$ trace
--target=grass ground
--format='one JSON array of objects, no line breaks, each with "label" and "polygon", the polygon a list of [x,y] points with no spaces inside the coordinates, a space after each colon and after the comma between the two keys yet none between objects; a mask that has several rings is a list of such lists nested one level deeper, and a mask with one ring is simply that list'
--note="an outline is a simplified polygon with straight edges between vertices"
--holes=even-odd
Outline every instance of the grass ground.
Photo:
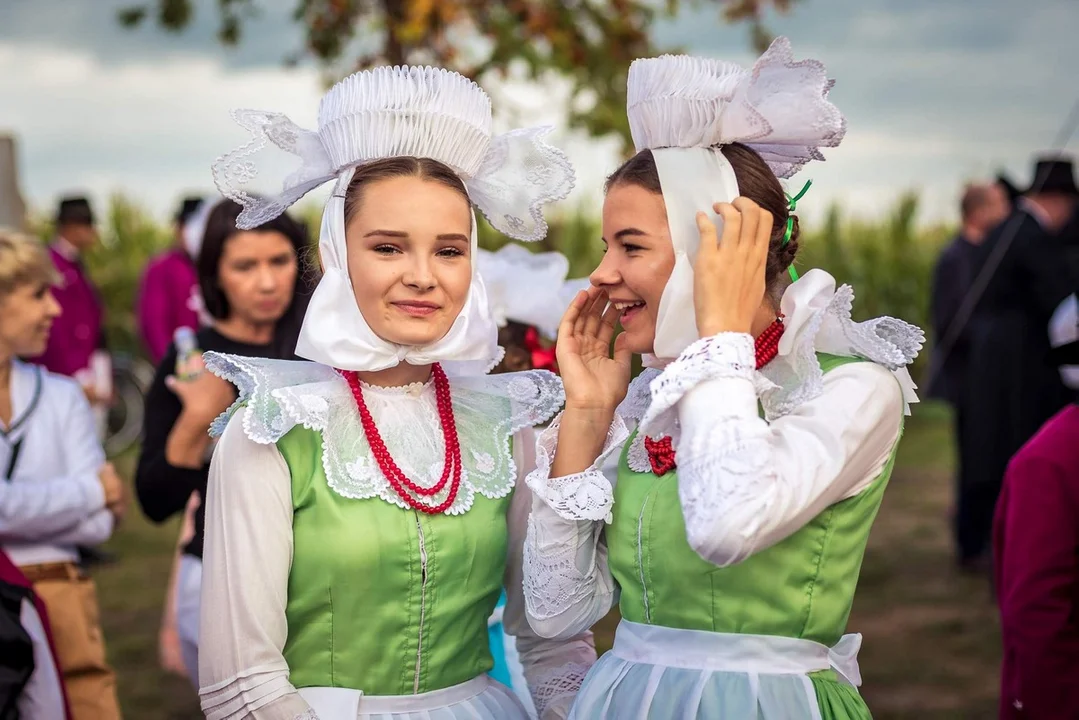
[{"label": "grass ground", "polygon": [[[935,719],[981,720],[995,716],[999,654],[999,630],[986,579],[963,576],[953,570],[948,517],[952,501],[951,482],[952,453],[947,414],[926,404],[916,408],[916,416],[909,421],[896,470],[869,543],[849,630],[864,634],[861,660],[864,694],[877,720]],[[158,669],[156,644],[171,555],[178,525],[151,526],[135,510],[108,547],[122,557],[119,563],[96,573],[110,658],[119,675],[121,702],[129,720],[183,720],[200,717],[194,693],[184,680],[168,676]],[[608,617],[596,630],[601,650],[609,646],[616,618]]]}]

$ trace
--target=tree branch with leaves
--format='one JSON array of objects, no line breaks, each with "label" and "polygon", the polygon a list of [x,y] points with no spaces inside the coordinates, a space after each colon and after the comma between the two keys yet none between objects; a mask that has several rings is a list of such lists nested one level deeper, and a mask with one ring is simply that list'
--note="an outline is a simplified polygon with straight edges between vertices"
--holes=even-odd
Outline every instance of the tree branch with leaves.
[{"label": "tree branch with leaves", "polygon": [[[764,21],[768,11],[789,12],[794,0],[589,0],[297,0],[292,17],[305,31],[304,52],[284,59],[293,63],[308,55],[316,60],[331,80],[374,65],[429,64],[451,69],[477,80],[492,74],[503,76],[521,66],[533,80],[553,71],[571,82],[572,90],[568,121],[570,127],[583,129],[594,136],[618,134],[629,147],[629,130],[625,112],[626,73],[632,60],[678,49],[656,47],[648,31],[656,19],[675,15],[683,6],[714,7],[724,22],[748,23],[754,47],[762,52],[771,40]],[[187,29],[195,13],[194,0],[148,0],[121,10],[117,17],[124,27],[135,27],[147,21],[174,33]],[[217,38],[228,47],[242,42],[244,23],[259,12],[258,0],[215,0],[220,22]]]}]

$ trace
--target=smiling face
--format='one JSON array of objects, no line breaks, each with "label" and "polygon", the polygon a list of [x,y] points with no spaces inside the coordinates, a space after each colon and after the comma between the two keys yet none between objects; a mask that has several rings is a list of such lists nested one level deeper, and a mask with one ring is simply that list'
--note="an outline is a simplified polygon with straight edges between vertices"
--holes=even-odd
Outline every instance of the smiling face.
[{"label": "smiling face", "polygon": [[15,356],[33,357],[42,354],[46,349],[52,324],[60,314],[61,309],[52,292],[51,283],[43,281],[21,283],[0,299],[0,348]]},{"label": "smiling face", "polygon": [[592,284],[605,290],[611,302],[622,310],[621,321],[625,334],[627,348],[636,353],[652,353],[653,349],[660,299],[676,262],[667,222],[666,209],[661,195],[634,184],[615,184],[608,190],[603,208],[602,227],[606,250],[602,261],[590,277]]},{"label": "smiling face", "polygon": [[348,268],[357,305],[372,331],[388,343],[410,346],[430,345],[445,336],[460,313],[467,299],[472,279],[472,263],[470,243],[472,219],[469,203],[463,193],[436,180],[413,176],[400,176],[364,183],[360,201],[347,221]]}]

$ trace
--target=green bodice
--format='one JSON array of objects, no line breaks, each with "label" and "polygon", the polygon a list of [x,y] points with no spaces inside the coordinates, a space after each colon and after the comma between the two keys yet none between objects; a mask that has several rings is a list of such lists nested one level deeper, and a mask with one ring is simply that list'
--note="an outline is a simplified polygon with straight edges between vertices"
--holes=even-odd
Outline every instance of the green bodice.
[{"label": "green bodice", "polygon": [[[627,465],[628,442],[619,465],[612,524],[606,529],[610,568],[621,589],[620,609],[623,617],[634,622],[727,633],[776,635],[809,639],[831,646],[839,640],[845,630],[868,536],[894,464],[895,448],[880,475],[862,493],[828,507],[790,537],[734,565],[720,568],[699,556],[688,544],[678,489],[677,471],[660,476],[632,471]],[[856,359],[819,355],[824,372]]]},{"label": "green bodice", "polygon": [[464,682],[492,669],[487,623],[501,592],[507,552],[506,516],[511,495],[494,501],[477,493],[471,508],[464,515],[429,515],[395,506],[381,499],[356,500],[340,496],[329,487],[322,466],[321,434],[296,426],[276,443],[290,470],[292,486],[294,548],[286,610],[288,633],[284,653],[293,686],[357,688],[370,695],[400,695],[428,692]]}]

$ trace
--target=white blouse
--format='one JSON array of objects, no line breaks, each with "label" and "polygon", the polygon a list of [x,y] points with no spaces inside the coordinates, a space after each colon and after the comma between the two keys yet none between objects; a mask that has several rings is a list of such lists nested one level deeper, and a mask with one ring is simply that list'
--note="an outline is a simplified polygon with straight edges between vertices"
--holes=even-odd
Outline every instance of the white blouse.
[{"label": "white blouse", "polygon": [[[289,670],[282,653],[288,631],[285,614],[289,573],[293,558],[291,477],[287,465],[272,438],[307,414],[302,423],[323,431],[324,442],[338,442],[336,456],[359,450],[334,431],[346,421],[333,413],[356,413],[346,387],[331,374],[274,393],[278,399],[289,393],[292,401],[271,409],[257,392],[229,421],[212,459],[206,507],[206,543],[204,555],[199,662],[202,707],[210,720],[253,718],[257,720],[294,720],[311,710],[289,681]],[[529,427],[513,435],[513,476],[506,479],[506,492],[515,484],[508,517],[509,555],[505,578],[507,597],[503,618],[506,633],[517,636],[517,645],[526,678],[542,719],[565,718],[580,683],[596,656],[590,632],[585,628],[562,641],[547,640],[534,633],[526,621],[522,593],[521,548],[532,497],[522,478],[533,466],[534,434]],[[406,455],[395,449],[398,441],[410,441],[414,456],[424,452],[425,441],[439,432],[422,433],[425,415],[437,429],[432,387],[414,386],[390,399],[385,392],[369,394],[368,405],[392,454],[401,459]],[[325,461],[331,488],[350,497],[366,492],[370,502],[387,502],[365,462]],[[462,496],[494,489],[482,485],[481,473],[474,466],[468,473],[473,487],[462,486]],[[509,467],[508,462],[480,455],[479,467]],[[466,453],[476,446],[468,442],[469,429],[457,424]],[[500,442],[510,460],[506,435]],[[281,411],[290,416],[286,422],[279,421]],[[260,361],[242,360],[247,366]],[[230,370],[218,368],[226,377]]]},{"label": "white blouse", "polygon": [[41,367],[15,361],[11,373],[12,420],[7,427],[0,426],[0,473],[6,474],[0,481],[0,543],[15,565],[22,566],[44,563],[78,561],[76,545],[97,545],[108,539],[113,531],[113,517],[105,507],[105,494],[97,475],[107,459],[97,436],[93,413],[80,387],[72,379],[50,373]]},{"label": "white blouse", "polygon": [[[557,443],[557,422],[538,437],[537,470],[526,479],[535,492],[525,549],[525,586],[529,621],[539,634],[557,638],[590,626],[609,611],[616,599],[602,531],[614,505],[611,479],[602,471],[628,438],[628,421],[641,420],[641,428],[626,456],[632,470],[649,471],[642,437],[673,437],[678,461],[679,491],[689,544],[705,559],[721,567],[735,564],[785,539],[830,505],[863,492],[884,469],[900,436],[905,401],[917,401],[908,375],[901,368],[914,357],[922,341],[921,330],[889,319],[888,328],[902,331],[877,337],[878,347],[849,317],[849,287],[836,291],[830,275],[813,270],[787,290],[783,308],[788,321],[780,356],[761,373],[756,371],[753,341],[750,335],[726,333],[696,342],[661,372],[648,370],[635,380],[612,425],[604,451],[592,467],[576,475],[550,479],[549,468]],[[823,374],[814,356],[817,351],[864,357],[878,362],[849,363]],[[758,402],[764,407],[767,420],[759,417]],[[796,304],[813,308],[813,312],[800,312]]]}]

